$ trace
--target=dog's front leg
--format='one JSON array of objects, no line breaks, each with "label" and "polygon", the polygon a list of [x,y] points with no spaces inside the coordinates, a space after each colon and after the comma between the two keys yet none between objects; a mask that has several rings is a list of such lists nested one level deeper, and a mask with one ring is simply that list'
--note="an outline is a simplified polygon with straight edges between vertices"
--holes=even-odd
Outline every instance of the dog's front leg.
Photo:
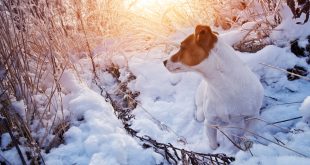
[{"label": "dog's front leg", "polygon": [[203,106],[201,103],[200,105],[196,105],[196,109],[194,113],[194,117],[196,121],[201,122],[203,122],[205,119],[204,115]]},{"label": "dog's front leg", "polygon": [[213,125],[212,122],[206,122],[206,133],[209,140],[209,144],[210,148],[214,150],[219,147],[219,143],[217,141],[217,132],[216,128],[213,127],[214,123]]},{"label": "dog's front leg", "polygon": [[206,99],[205,95],[206,89],[207,84],[206,83],[203,79],[202,81],[198,87],[196,92],[195,101],[196,108],[194,113],[194,117],[196,121],[201,122],[205,120],[204,111],[206,104]]},{"label": "dog's front leg", "polygon": [[233,128],[229,131],[230,133],[230,139],[232,139],[234,143],[238,144],[236,145],[241,145],[242,142],[244,138],[245,128],[246,130],[245,125],[245,118],[243,116],[239,117],[238,116],[236,117],[232,117],[230,118],[230,122],[229,126]]}]

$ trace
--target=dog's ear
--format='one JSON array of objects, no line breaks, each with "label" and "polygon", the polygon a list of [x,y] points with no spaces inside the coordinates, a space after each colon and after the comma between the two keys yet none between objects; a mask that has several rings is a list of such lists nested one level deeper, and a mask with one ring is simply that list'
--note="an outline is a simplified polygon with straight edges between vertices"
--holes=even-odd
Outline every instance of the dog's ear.
[{"label": "dog's ear", "polygon": [[212,31],[210,27],[206,25],[197,25],[195,29],[195,40],[197,44],[203,47],[211,47],[209,46],[213,47],[213,44],[217,41],[217,37],[216,36]]},{"label": "dog's ear", "polygon": [[212,32],[209,26],[203,25],[197,25],[195,29],[195,39],[198,44],[202,46],[205,45],[207,45],[207,43]]}]

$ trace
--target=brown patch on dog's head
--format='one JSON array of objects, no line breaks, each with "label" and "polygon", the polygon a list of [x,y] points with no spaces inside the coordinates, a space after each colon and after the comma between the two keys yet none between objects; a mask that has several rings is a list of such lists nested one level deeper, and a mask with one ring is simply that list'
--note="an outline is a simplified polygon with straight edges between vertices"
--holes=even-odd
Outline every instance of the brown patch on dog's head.
[{"label": "brown patch on dog's head", "polygon": [[181,42],[180,49],[176,54],[171,57],[171,61],[174,62],[180,62],[188,66],[193,66],[197,65],[207,58],[208,58],[210,51],[214,46],[217,41],[217,37],[215,33],[213,33],[210,27],[202,25],[198,25],[195,29],[195,33],[188,36],[185,40]]}]

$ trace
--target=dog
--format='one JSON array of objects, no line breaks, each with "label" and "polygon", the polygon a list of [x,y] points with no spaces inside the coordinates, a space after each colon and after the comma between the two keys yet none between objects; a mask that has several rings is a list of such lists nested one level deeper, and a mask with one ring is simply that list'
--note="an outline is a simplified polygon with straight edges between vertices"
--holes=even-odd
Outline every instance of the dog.
[{"label": "dog", "polygon": [[258,78],[250,69],[236,54],[233,48],[225,43],[216,33],[212,31],[210,27],[206,25],[197,25],[194,34],[189,35],[186,39],[182,41],[178,52],[163,62],[166,68],[172,73],[185,72],[196,72],[202,75],[203,79],[197,89],[195,100],[196,107],[195,118],[200,122],[204,121],[210,148],[215,149],[220,146],[217,140],[217,130],[222,127],[231,128],[229,136],[236,143],[240,144],[242,140],[240,137],[244,136],[246,130],[255,124],[253,118],[258,117],[262,103],[264,90]]}]

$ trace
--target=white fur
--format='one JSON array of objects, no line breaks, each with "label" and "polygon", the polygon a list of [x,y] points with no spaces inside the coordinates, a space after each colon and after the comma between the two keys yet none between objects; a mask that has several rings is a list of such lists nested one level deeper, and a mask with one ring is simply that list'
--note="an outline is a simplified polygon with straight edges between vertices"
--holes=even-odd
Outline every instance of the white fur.
[{"label": "white fur", "polygon": [[[202,74],[204,79],[198,89],[196,96],[197,113],[196,114],[197,120],[203,120],[205,117],[206,129],[210,143],[210,147],[214,149],[218,146],[216,135],[216,130],[211,125],[225,125],[242,128],[247,128],[251,122],[244,119],[259,116],[259,111],[262,104],[263,96],[263,88],[257,77],[235,53],[232,48],[224,43],[219,39],[208,58],[193,68]],[[237,136],[241,136],[245,133],[243,129],[235,129],[230,133],[235,135],[231,138],[239,141],[240,139],[233,137]]]},{"label": "white fur", "polygon": [[[205,125],[206,131],[209,141],[210,146],[213,150],[218,147],[217,137],[217,130],[212,126],[217,125],[243,128],[247,129],[249,127],[251,120],[245,120],[248,118],[254,117],[259,115],[259,111],[262,104],[263,96],[263,88],[257,77],[249,68],[235,53],[232,47],[226,44],[219,39],[210,53],[207,59],[206,59],[199,64],[193,67],[183,66],[181,67],[181,71],[185,70],[190,71],[194,70],[199,72],[204,78],[198,88],[195,99],[197,108],[195,115],[195,118],[199,121],[205,120]],[[230,135],[231,133],[235,136],[230,137],[240,143],[240,138],[236,138],[236,136],[244,136],[244,129],[231,129]],[[169,60],[166,65],[168,69],[179,68],[181,64],[179,63],[174,63]]]}]

